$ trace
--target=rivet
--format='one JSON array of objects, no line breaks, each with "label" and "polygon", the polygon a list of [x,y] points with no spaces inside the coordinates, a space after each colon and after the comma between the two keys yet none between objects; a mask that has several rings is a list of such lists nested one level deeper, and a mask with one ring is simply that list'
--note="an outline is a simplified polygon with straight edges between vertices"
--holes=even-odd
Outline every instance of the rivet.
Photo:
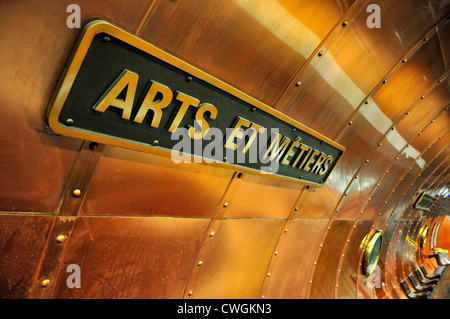
[{"label": "rivet", "polygon": [[67,236],[62,235],[58,235],[60,236],[57,236],[56,241],[59,243],[61,243],[65,241],[66,237]]},{"label": "rivet", "polygon": [[191,76],[189,76],[185,79],[189,82],[191,82],[193,79],[193,77]]},{"label": "rivet", "polygon": [[189,291],[188,294],[188,296],[192,296],[193,295],[193,291]]},{"label": "rivet", "polygon": [[41,284],[43,286],[41,287],[46,287],[50,285],[50,280],[48,279],[44,279],[46,280],[43,280]]},{"label": "rivet", "polygon": [[255,112],[257,110],[256,107],[252,107],[251,110],[253,112]]},{"label": "rivet", "polygon": [[368,159],[364,162],[368,163],[370,161]]},{"label": "rivet", "polygon": [[314,265],[317,265],[317,262],[314,262]]},{"label": "rivet", "polygon": [[154,140],[152,144],[154,146],[155,146],[159,145],[159,141],[158,140]]},{"label": "rivet", "polygon": [[421,95],[421,99],[424,99],[426,97],[422,96]]},{"label": "rivet", "polygon": [[342,23],[343,27],[345,27],[350,23],[346,20],[342,22],[344,23],[343,24]]},{"label": "rivet", "polygon": [[285,234],[288,230],[286,227],[284,230]]},{"label": "rivet", "polygon": [[275,251],[274,254],[275,256],[278,255],[278,251]]},{"label": "rivet", "polygon": [[319,57],[323,56],[323,52],[321,51],[319,51],[318,54]]},{"label": "rivet", "polygon": [[298,211],[299,207],[297,207],[299,206],[295,207],[295,211]]},{"label": "rivet", "polygon": [[271,275],[271,273],[267,273],[267,277],[270,277]]},{"label": "rivet", "polygon": [[378,142],[378,146],[381,146],[383,144],[379,143]]},{"label": "rivet", "polygon": [[103,36],[103,42],[108,43],[109,43],[111,39],[109,37],[105,36],[104,38]]},{"label": "rivet", "polygon": [[422,40],[425,42],[429,40],[428,39],[430,38],[426,37]]},{"label": "rivet", "polygon": [[66,120],[66,125],[71,126],[75,123],[74,122],[73,119],[70,118]]},{"label": "rivet", "polygon": [[296,82],[296,86],[299,87],[302,83],[303,82],[300,81]]},{"label": "rivet", "polygon": [[324,247],[322,246],[324,245],[320,244],[320,248]]},{"label": "rivet", "polygon": [[213,237],[214,237],[215,233],[214,231],[211,231],[210,235],[208,236]]},{"label": "rivet", "polygon": [[198,266],[200,266],[204,263],[201,261],[200,261],[198,262]]},{"label": "rivet", "polygon": [[384,84],[387,83],[387,79],[385,79],[381,82]]},{"label": "rivet", "polygon": [[369,102],[367,99],[365,102],[366,105],[370,103]]},{"label": "rivet", "polygon": [[352,125],[352,121],[351,120],[348,124],[349,126]]},{"label": "rivet", "polygon": [[405,59],[402,60],[402,63],[408,62],[407,61],[406,57]]},{"label": "rivet", "polygon": [[265,295],[263,295],[262,294],[261,299],[265,299]]},{"label": "rivet", "polygon": [[312,284],[312,281],[309,281],[309,284]]},{"label": "rivet", "polygon": [[228,207],[229,205],[228,201],[227,203],[226,201],[223,205],[224,207]]},{"label": "rivet", "polygon": [[75,189],[72,191],[72,195],[75,197],[80,197],[81,195],[81,190],[79,189]]},{"label": "rivet", "polygon": [[408,111],[404,114],[408,115],[410,112]]},{"label": "rivet", "polygon": [[330,227],[327,227],[328,230],[330,230]]}]

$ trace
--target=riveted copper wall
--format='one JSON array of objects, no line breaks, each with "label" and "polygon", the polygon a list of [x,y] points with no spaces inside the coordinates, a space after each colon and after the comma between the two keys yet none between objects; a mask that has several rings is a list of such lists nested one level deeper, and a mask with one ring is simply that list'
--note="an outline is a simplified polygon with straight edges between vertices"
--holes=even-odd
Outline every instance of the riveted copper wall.
[{"label": "riveted copper wall", "polygon": [[[438,266],[430,256],[431,231],[445,221],[433,215],[435,207],[429,212],[417,210],[412,205],[422,190],[436,196],[449,196],[449,67],[450,6],[446,1],[396,0],[333,0],[229,1],[211,0],[79,1],[82,26],[95,19],[105,19],[345,146],[346,152],[324,185],[320,188],[235,172],[232,168],[219,168],[201,164],[176,164],[169,158],[54,135],[45,123],[45,112],[81,29],[66,27],[68,1],[6,1],[0,3],[1,98],[0,119],[0,249],[0,297],[10,298],[406,298],[398,283],[421,264],[431,272]],[[362,271],[363,239],[371,230],[383,230],[383,246],[378,264],[382,284],[376,287]],[[67,288],[67,267],[71,264],[80,265],[82,272],[82,288]],[[368,4],[378,4],[381,9],[381,28],[368,28]],[[421,228],[429,225],[428,245],[416,248]]]}]

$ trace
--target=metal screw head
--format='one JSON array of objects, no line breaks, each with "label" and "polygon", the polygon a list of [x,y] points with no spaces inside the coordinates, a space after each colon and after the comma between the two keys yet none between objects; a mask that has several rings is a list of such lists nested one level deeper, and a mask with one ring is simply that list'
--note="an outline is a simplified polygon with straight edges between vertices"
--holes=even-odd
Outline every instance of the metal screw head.
[{"label": "metal screw head", "polygon": [[298,87],[302,84],[301,81],[297,81],[299,82],[296,82],[296,86]]},{"label": "metal screw head", "polygon": [[228,207],[229,205],[228,201],[227,203],[226,201],[223,205],[224,207]]},{"label": "metal screw head", "polygon": [[61,243],[65,241],[66,237],[67,236],[62,235],[58,235],[60,236],[57,236],[56,241],[59,243]]},{"label": "metal screw head", "polygon": [[41,284],[43,288],[44,287],[48,287],[50,284],[50,280],[48,279],[44,279],[46,280],[43,280]]},{"label": "metal screw head", "polygon": [[91,142],[89,145],[89,149],[93,150],[97,150],[98,147],[98,143],[94,142]]},{"label": "metal screw head", "polygon": [[198,266],[200,266],[204,263],[201,261],[200,261],[198,262]]},{"label": "metal screw head", "polygon": [[188,296],[192,296],[193,295],[193,291],[192,290],[188,292]]},{"label": "metal screw head", "polygon": [[214,231],[211,231],[210,235],[208,236],[213,237],[214,237],[215,233]]},{"label": "metal screw head", "polygon": [[347,26],[349,23],[347,20],[345,20],[342,25],[343,25],[343,27]]},{"label": "metal screw head", "polygon": [[322,57],[323,56],[323,52],[321,51],[319,51],[318,54],[319,57]]},{"label": "metal screw head", "polygon": [[158,140],[154,140],[152,144],[154,146],[155,146],[159,145],[159,141]]},{"label": "metal screw head", "polygon": [[66,125],[71,126],[75,123],[74,122],[73,119],[70,118],[66,120]]},{"label": "metal screw head", "polygon": [[81,190],[79,189],[75,189],[72,191],[72,195],[75,197],[80,197],[81,195]]}]

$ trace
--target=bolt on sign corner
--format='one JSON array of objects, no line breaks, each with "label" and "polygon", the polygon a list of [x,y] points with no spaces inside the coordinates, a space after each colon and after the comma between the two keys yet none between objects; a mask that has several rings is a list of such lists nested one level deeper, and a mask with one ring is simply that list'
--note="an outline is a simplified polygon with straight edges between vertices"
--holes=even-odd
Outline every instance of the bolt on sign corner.
[{"label": "bolt on sign corner", "polygon": [[344,147],[206,73],[105,21],[97,20],[88,24],[83,30],[53,99],[47,111],[48,126],[57,134],[171,157],[176,162],[181,159],[185,162],[200,162],[255,174],[268,174],[273,177],[318,186],[324,183],[344,153]]}]

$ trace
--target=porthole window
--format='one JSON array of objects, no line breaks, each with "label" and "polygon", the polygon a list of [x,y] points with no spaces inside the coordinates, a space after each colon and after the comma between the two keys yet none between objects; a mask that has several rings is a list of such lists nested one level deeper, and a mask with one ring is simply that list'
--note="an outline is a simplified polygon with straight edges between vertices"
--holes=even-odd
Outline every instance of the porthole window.
[{"label": "porthole window", "polygon": [[363,272],[366,276],[370,276],[374,271],[380,256],[382,245],[382,231],[378,230],[370,234],[366,237],[367,243],[364,251],[363,262],[362,264],[363,268]]}]

